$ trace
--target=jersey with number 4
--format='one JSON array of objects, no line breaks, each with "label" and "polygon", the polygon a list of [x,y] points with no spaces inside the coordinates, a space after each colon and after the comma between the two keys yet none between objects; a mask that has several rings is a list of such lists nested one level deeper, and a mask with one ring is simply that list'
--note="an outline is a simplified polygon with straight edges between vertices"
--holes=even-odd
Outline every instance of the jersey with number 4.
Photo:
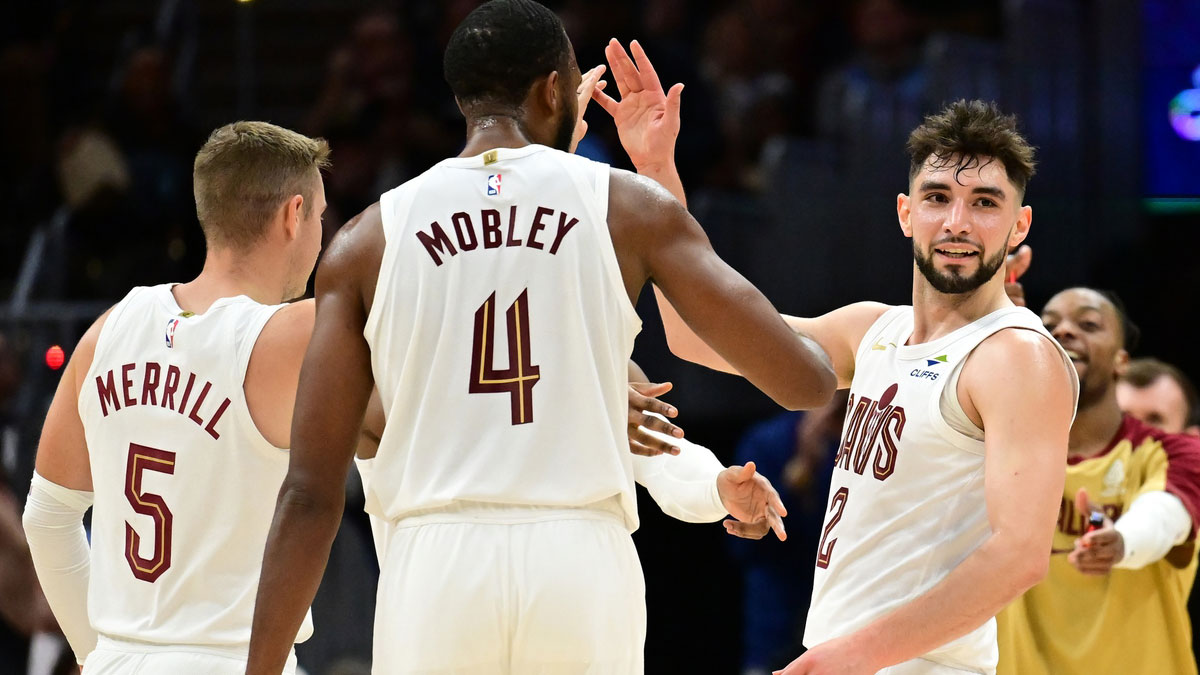
[{"label": "jersey with number 4", "polygon": [[366,497],[367,512],[390,521],[461,502],[567,507],[585,506],[615,497],[631,530],[637,525],[633,472],[627,439],[627,363],[640,323],[624,288],[607,223],[609,166],[537,144],[442,161],[420,176],[381,196],[380,205],[386,243],[365,334],[386,420]]},{"label": "jersey with number 4", "polygon": [[[169,285],[133,289],[110,313],[98,337],[94,358],[80,392],[78,407],[87,442],[94,491],[88,607],[91,622],[100,634],[119,639],[170,645],[247,646],[263,553],[278,491],[287,468],[288,453],[267,443],[252,421],[242,388],[246,370],[260,330],[280,306],[264,306],[244,296],[219,299],[201,316],[183,312],[175,301]],[[311,635],[311,621],[306,617],[299,639]]]},{"label": "jersey with number 4", "polygon": [[[904,305],[887,310],[868,330],[857,350],[846,418],[833,474],[823,536],[818,549],[813,590],[804,643],[809,647],[852,632],[929,590],[979,546],[990,533],[986,507],[983,434],[963,413],[957,394],[957,379],[969,355],[984,340],[1004,328],[1022,328],[1048,336],[1037,316],[1022,307],[999,309],[938,339],[923,344],[906,344],[913,332],[913,308]],[[926,659],[972,672],[994,672],[998,657],[994,618],[969,633],[922,656]],[[1027,371],[1030,388],[1044,375],[1025,364],[1013,363],[1006,366]],[[1060,347],[1065,369],[1074,374],[1068,358]]]}]

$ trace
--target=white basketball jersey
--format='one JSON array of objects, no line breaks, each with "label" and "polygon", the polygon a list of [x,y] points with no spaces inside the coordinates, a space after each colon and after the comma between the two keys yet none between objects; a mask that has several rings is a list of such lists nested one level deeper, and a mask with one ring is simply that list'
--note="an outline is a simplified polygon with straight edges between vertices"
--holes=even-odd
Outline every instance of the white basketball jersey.
[{"label": "white basketball jersey", "polygon": [[[94,492],[89,609],[91,622],[100,634],[115,638],[174,645],[248,646],[253,609],[265,544],[277,495],[288,465],[288,452],[269,445],[252,421],[242,388],[246,369],[261,328],[281,306],[264,306],[244,296],[219,299],[201,316],[181,311],[168,285],[133,289],[111,312],[99,335],[93,362],[77,401],[89,451]],[[299,639],[312,635],[311,619],[306,617]]]},{"label": "white basketball jersey", "polygon": [[[803,644],[810,647],[852,632],[931,589],[990,535],[984,488],[984,433],[972,425],[959,404],[955,383],[971,351],[990,335],[1012,326],[1048,335],[1037,316],[1023,307],[999,309],[934,341],[906,346],[914,326],[912,306],[888,309],[869,329],[858,348],[842,438],[831,483],[826,520],[816,562],[814,587]],[[993,672],[998,659],[994,618],[975,630],[925,655],[925,659],[976,672]],[[1068,356],[1059,348],[1068,371],[1075,377]],[[1013,369],[1027,367],[1013,362]]]},{"label": "white basketball jersey", "polygon": [[478,156],[448,159],[379,199],[386,242],[374,298],[364,333],[371,349],[373,371],[387,420],[366,492],[366,511],[389,521],[461,501],[543,506],[584,506],[615,497],[631,531],[637,524],[634,484],[627,438],[627,363],[640,323],[625,290],[607,224],[609,166],[538,145],[492,150]]}]

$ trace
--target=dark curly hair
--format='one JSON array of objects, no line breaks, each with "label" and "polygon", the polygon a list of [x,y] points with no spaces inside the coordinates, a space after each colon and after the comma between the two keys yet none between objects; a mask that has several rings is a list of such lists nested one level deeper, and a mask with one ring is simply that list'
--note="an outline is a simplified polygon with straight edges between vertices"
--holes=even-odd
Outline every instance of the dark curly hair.
[{"label": "dark curly hair", "polygon": [[955,167],[955,177],[964,170],[981,167],[991,161],[999,161],[1003,166],[1011,182],[1017,187],[1019,197],[1023,197],[1027,185],[1035,170],[1034,149],[1018,131],[1016,116],[1003,115],[995,103],[977,100],[967,101],[959,99],[938,113],[926,116],[922,124],[910,134],[907,147],[911,159],[909,177],[911,183],[930,156],[934,157],[933,167],[938,168]]},{"label": "dark curly hair", "polygon": [[455,30],[450,39],[444,54],[444,77],[458,100],[465,106],[486,102],[518,107],[523,101],[534,80],[556,70],[562,70],[569,62],[570,45],[563,24],[555,13],[534,0],[491,0],[472,11]]}]

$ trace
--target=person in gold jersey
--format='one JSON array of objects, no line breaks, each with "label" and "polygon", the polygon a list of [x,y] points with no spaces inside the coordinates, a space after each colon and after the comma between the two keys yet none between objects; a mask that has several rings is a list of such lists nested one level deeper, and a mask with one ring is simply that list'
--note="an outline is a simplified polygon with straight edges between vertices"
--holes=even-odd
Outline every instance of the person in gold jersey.
[{"label": "person in gold jersey", "polygon": [[[1125,675],[1196,674],[1186,602],[1196,571],[1195,537],[1200,507],[1200,438],[1166,433],[1122,412],[1117,403],[1117,383],[1129,360],[1137,332],[1115,296],[1084,288],[1071,288],[1053,296],[1042,312],[1043,323],[1069,353],[1080,377],[1081,389],[1078,412],[1070,432],[1067,474],[1048,576],[999,615],[1000,675],[1058,675],[1114,673]],[[1089,526],[1091,513],[1103,514],[1103,525]]]}]

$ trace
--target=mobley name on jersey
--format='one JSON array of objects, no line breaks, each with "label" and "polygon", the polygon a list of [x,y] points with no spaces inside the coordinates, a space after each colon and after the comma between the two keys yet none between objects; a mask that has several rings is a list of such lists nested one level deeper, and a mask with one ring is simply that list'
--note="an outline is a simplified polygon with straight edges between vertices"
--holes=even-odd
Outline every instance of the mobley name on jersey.
[{"label": "mobley name on jersey", "polygon": [[[204,381],[189,409],[188,405],[197,384],[197,375],[189,372],[181,393],[177,396],[183,376],[182,370],[172,364],[164,368],[157,362],[146,362],[142,364],[128,363],[95,378],[96,391],[99,399],[102,416],[107,418],[111,407],[114,412],[126,407],[151,405],[166,408],[185,416],[202,428],[214,439],[220,439],[216,426],[232,401],[229,397],[224,398],[210,416],[201,416],[200,412],[212,388],[212,382]],[[141,379],[140,396],[136,396],[135,381]],[[135,371],[142,373],[140,378],[134,375]]]},{"label": "mobley name on jersey", "polygon": [[[450,219],[458,246],[457,250],[443,227],[436,221],[432,222],[428,232],[417,230],[416,236],[438,267],[444,262],[439,254],[453,256],[460,250],[465,252],[477,249],[481,243],[484,249],[504,247],[526,247],[545,250],[545,243],[537,238],[548,225],[553,223],[556,210],[539,205],[535,210],[527,231],[520,233],[525,239],[517,237],[517,205],[509,208],[506,237],[501,231],[502,219],[500,211],[495,209],[482,209],[475,221],[467,212],[458,212],[451,215]],[[549,254],[556,254],[564,238],[579,221],[565,212],[558,212],[558,221],[555,235],[549,249]],[[481,229],[478,233],[476,222]]]}]

